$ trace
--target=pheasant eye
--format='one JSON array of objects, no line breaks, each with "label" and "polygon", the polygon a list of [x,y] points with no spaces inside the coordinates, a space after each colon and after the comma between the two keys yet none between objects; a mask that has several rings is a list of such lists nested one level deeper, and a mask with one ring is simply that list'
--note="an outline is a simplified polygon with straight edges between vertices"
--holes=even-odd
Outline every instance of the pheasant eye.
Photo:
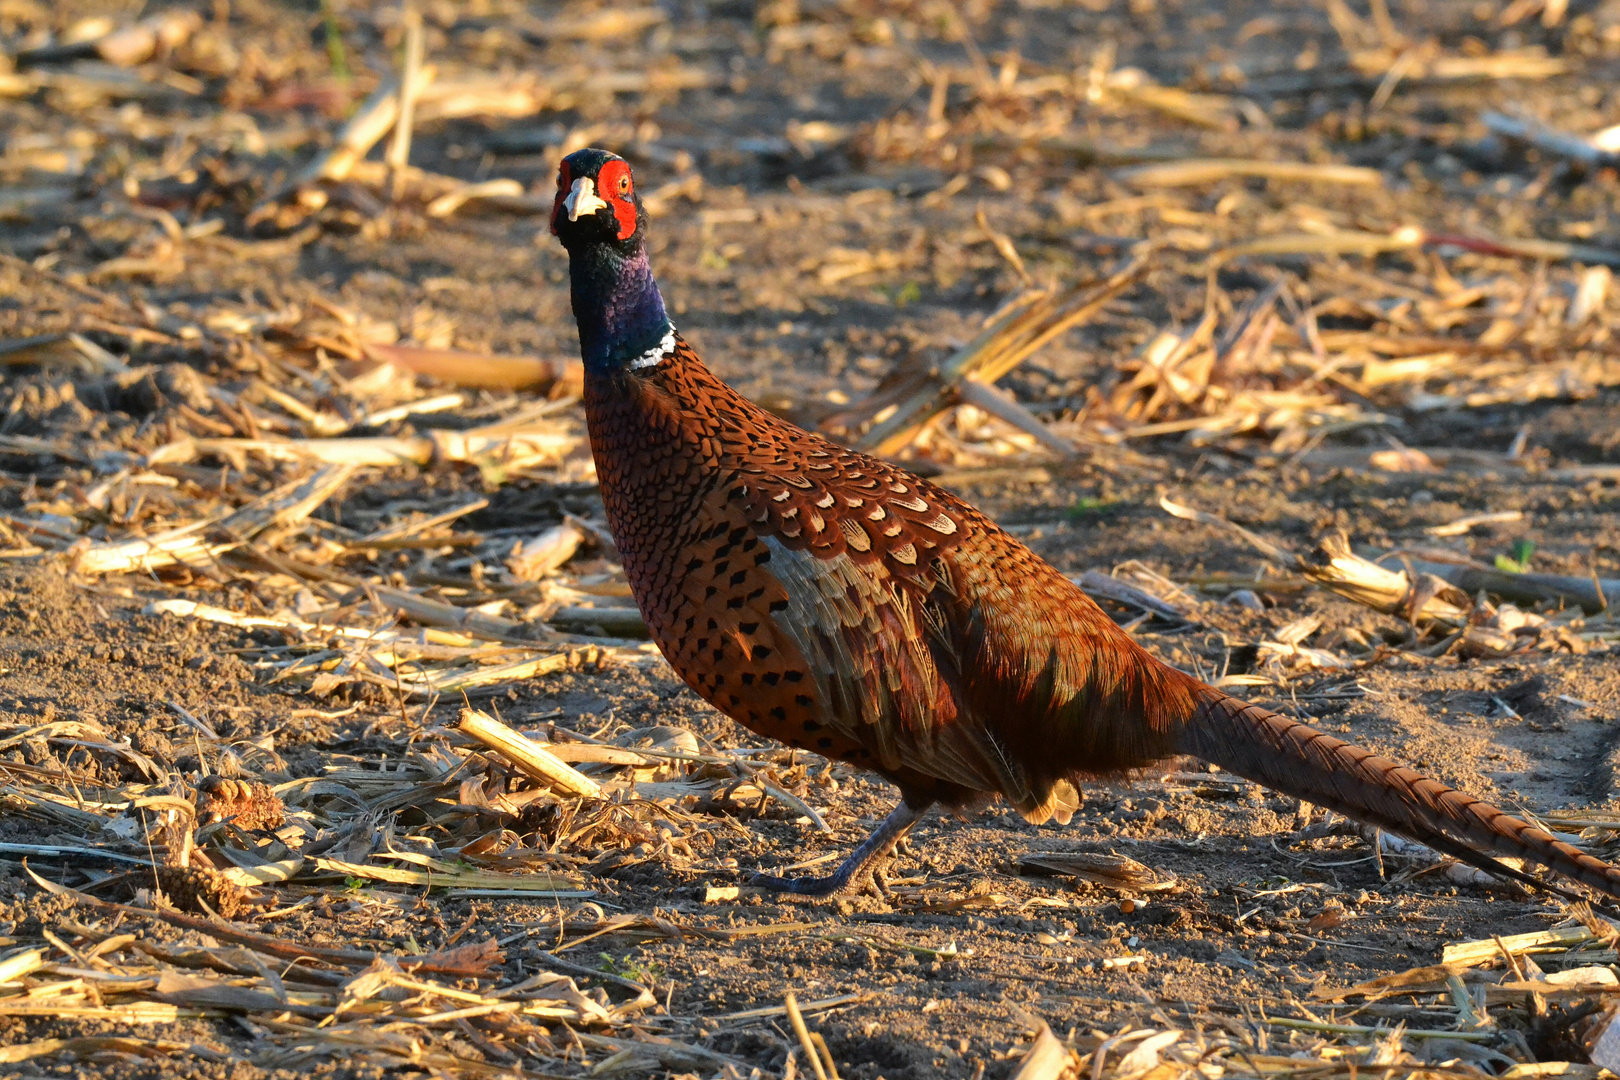
[{"label": "pheasant eye", "polygon": [[621,175],[618,182],[618,187],[620,195],[628,195],[630,191],[631,183],[628,175]]}]

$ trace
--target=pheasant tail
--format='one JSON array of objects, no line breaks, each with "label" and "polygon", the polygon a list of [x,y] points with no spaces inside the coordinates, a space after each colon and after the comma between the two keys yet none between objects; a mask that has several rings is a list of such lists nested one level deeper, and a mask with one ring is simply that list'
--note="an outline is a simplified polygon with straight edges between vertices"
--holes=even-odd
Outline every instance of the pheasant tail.
[{"label": "pheasant tail", "polygon": [[1500,863],[1484,852],[1528,859],[1610,895],[1620,895],[1620,870],[1485,802],[1404,766],[1286,717],[1202,686],[1199,705],[1182,732],[1182,750],[1280,792],[1330,808],[1353,818],[1408,837],[1489,872],[1551,889],[1544,881]]}]

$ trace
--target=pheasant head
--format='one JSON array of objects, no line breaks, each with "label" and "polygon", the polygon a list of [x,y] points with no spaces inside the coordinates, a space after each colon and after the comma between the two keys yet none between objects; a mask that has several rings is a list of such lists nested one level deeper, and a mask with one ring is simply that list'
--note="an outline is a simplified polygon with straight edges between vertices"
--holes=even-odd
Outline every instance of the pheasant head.
[{"label": "pheasant head", "polygon": [[629,163],[608,151],[586,148],[568,155],[561,163],[550,226],[570,255],[572,305],[578,326],[583,361],[589,373],[604,374],[653,366],[675,346],[674,331],[655,281],[644,243],[646,213],[637,193]]}]

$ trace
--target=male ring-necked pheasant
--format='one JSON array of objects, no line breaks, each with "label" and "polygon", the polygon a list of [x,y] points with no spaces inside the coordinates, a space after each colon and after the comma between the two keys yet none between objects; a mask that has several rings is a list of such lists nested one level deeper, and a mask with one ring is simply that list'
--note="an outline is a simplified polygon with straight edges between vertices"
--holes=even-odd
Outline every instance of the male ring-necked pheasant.
[{"label": "male ring-necked pheasant", "polygon": [[628,163],[611,153],[586,148],[562,161],[551,227],[571,256],[571,297],[583,356],[588,426],[608,519],[633,593],[654,639],[681,678],[716,708],[761,734],[871,769],[898,785],[902,803],[831,876],[753,879],[772,890],[822,895],[859,888],[931,805],[971,809],[1000,794],[1030,822],[1067,821],[1078,804],[1074,783],[1190,754],[1277,790],[1412,838],[1495,873],[1532,880],[1489,856],[1518,856],[1620,897],[1620,871],[1469,795],[1288,718],[1234,698],[1152,658],[1070,581],[974,508],[895,465],[857,453],[793,426],[741,397],[706,368],[669,321],[644,245],[646,219]]}]

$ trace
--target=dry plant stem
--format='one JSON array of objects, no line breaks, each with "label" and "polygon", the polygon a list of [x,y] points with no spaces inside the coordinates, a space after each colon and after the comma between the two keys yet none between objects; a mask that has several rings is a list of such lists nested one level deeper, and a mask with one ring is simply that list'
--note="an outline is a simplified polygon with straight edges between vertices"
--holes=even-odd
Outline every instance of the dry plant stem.
[{"label": "dry plant stem", "polygon": [[1325,537],[1308,558],[1300,556],[1222,518],[1161,498],[1160,506],[1173,516],[1209,525],[1239,536],[1266,556],[1323,587],[1380,612],[1398,615],[1411,621],[1427,620],[1451,627],[1464,626],[1473,603],[1454,586],[1430,574],[1419,574],[1415,580],[1403,571],[1392,571],[1354,555],[1344,536]]},{"label": "dry plant stem", "polygon": [[414,415],[423,415],[455,409],[468,404],[465,395],[452,392],[375,410],[359,417],[353,425],[346,426],[343,430],[361,426],[379,426]]},{"label": "dry plant stem", "polygon": [[114,1055],[125,1060],[142,1060],[153,1056],[180,1059],[189,1054],[213,1062],[228,1062],[231,1058],[198,1043],[184,1043],[167,1040],[150,1040],[121,1036],[102,1035],[67,1038],[52,1038],[14,1044],[0,1049],[0,1063],[19,1063],[46,1056],[70,1055],[75,1059],[103,1060],[92,1055]]},{"label": "dry plant stem", "polygon": [[1519,603],[1535,603],[1546,600],[1564,600],[1577,604],[1588,614],[1597,614],[1605,610],[1620,611],[1620,579],[1581,578],[1576,576],[1535,573],[1514,574],[1483,566],[1445,564],[1415,557],[1401,561],[1415,571],[1433,575],[1470,594],[1482,591]]},{"label": "dry plant stem", "polygon": [[1598,939],[1590,928],[1579,925],[1458,943],[1444,946],[1441,963],[1449,965],[1471,966],[1492,963],[1499,957],[1504,949],[1516,956],[1537,952],[1565,951]]},{"label": "dry plant stem", "polygon": [[316,857],[313,862],[319,869],[345,876],[423,888],[496,890],[504,894],[530,896],[538,899],[594,896],[594,891],[582,888],[579,882],[562,875],[541,872],[516,875],[500,871],[460,868],[453,864],[431,861],[425,870],[415,870],[356,863]]},{"label": "dry plant stem", "polygon": [[415,346],[368,343],[362,346],[368,356],[376,360],[392,363],[405,370],[457,386],[480,389],[507,390],[543,389],[558,383],[576,384],[583,378],[580,361],[550,361],[528,356],[508,357]]},{"label": "dry plant stem", "polygon": [[535,659],[520,661],[510,664],[430,677],[420,681],[414,680],[406,685],[407,695],[413,698],[438,697],[457,694],[482,687],[521,682],[578,666],[586,654],[595,653],[600,656],[600,650],[586,649],[578,652],[558,653]]},{"label": "dry plant stem", "polygon": [[526,196],[522,184],[510,178],[498,178],[481,182],[465,184],[432,200],[425,209],[429,217],[444,218],[452,215],[469,201],[484,200],[501,209],[517,213],[537,213],[545,209],[540,200]]},{"label": "dry plant stem", "polygon": [[[89,575],[148,570],[177,563],[205,563],[239,546],[268,529],[302,521],[340,489],[354,473],[353,465],[331,465],[300,481],[293,482],[217,520],[184,527],[147,539],[95,545],[81,551],[75,560],[75,570]],[[210,536],[230,538],[211,542]]]},{"label": "dry plant stem", "polygon": [[616,1006],[617,1011],[627,1015],[654,1007],[659,1003],[648,987],[623,976],[587,967],[562,958],[551,952],[539,951],[536,955],[543,962],[560,970],[605,981],[636,992],[638,996],[635,1000]]},{"label": "dry plant stem", "polygon": [[[35,882],[54,895],[70,896],[77,902],[94,909],[136,918],[157,918],[176,927],[242,945],[259,952],[286,960],[312,959],[335,966],[352,968],[369,966],[385,956],[368,950],[339,949],[289,942],[282,938],[239,929],[222,919],[209,920],[192,916],[170,909],[148,909],[106,901],[40,877],[29,871]],[[465,962],[446,962],[431,954],[424,957],[398,957],[412,970],[424,973],[476,978],[487,973],[487,963],[472,968]]]},{"label": "dry plant stem", "polygon": [[[390,79],[381,85],[350,119],[339,133],[333,147],[314,161],[299,174],[293,185],[294,189],[322,180],[342,180],[347,178],[351,170],[398,121],[400,113],[400,96],[398,83]],[[424,86],[434,78],[436,71],[432,66],[423,66],[419,73],[420,84]]]},{"label": "dry plant stem", "polygon": [[394,79],[384,81],[354,113],[337,135],[332,147],[309,163],[288,185],[287,191],[295,191],[299,188],[323,180],[341,180],[346,178],[354,164],[365,157],[368,152],[396,123],[399,113],[398,84]]},{"label": "dry plant stem", "polygon": [[0,983],[19,980],[42,967],[45,949],[39,948],[20,951],[0,960]]},{"label": "dry plant stem", "polygon": [[[1276,1017],[1270,1017],[1265,1021],[1269,1024],[1286,1028],[1330,1034],[1365,1035],[1381,1035],[1387,1032],[1385,1028],[1346,1024],[1340,1024]],[[1467,1032],[1450,1029],[1423,1029],[1411,1028],[1402,1032],[1406,1037],[1428,1039],[1448,1039],[1469,1042],[1490,1042],[1500,1037],[1498,1032]]]},{"label": "dry plant stem", "polygon": [[258,453],[275,460],[310,460],[338,464],[387,467],[410,464],[426,466],[438,463],[469,463],[483,460],[516,465],[558,460],[578,445],[578,438],[557,431],[472,429],[467,431],[433,430],[425,436],[278,440],[262,439],[188,439],[159,448],[147,457],[148,465],[184,463],[204,455],[232,456]]},{"label": "dry plant stem", "polygon": [[790,992],[785,996],[784,1003],[787,1016],[803,1050],[805,1056],[818,1080],[829,1080],[828,1073],[814,1044],[794,994]]},{"label": "dry plant stem", "polygon": [[358,587],[384,605],[399,610],[411,619],[424,625],[456,629],[474,638],[518,644],[532,644],[544,634],[539,628],[475,610],[460,608],[398,589],[361,583]]},{"label": "dry plant stem", "polygon": [[256,1024],[272,1035],[296,1040],[300,1046],[313,1045],[328,1053],[341,1049],[344,1057],[361,1057],[380,1054],[397,1061],[401,1068],[428,1070],[439,1076],[476,1078],[480,1080],[498,1080],[515,1075],[512,1069],[499,1067],[453,1054],[425,1048],[419,1034],[383,1029],[371,1023],[317,1027],[294,1019],[261,1017],[256,1019]]},{"label": "dry plant stem", "polygon": [[412,698],[452,695],[482,687],[532,679],[600,659],[603,650],[594,647],[470,669],[426,672],[417,669],[401,674],[400,661],[436,656],[452,659],[486,660],[513,650],[466,649],[474,635],[450,634],[440,630],[377,630],[313,623],[287,616],[247,616],[190,600],[166,599],[149,604],[142,610],[147,614],[169,614],[246,628],[274,627],[325,640],[339,638],[383,646],[367,655],[374,661],[395,668],[395,685]]},{"label": "dry plant stem", "polygon": [[599,626],[609,637],[628,638],[645,638],[648,634],[645,620],[637,608],[628,606],[616,607],[599,607],[565,606],[557,609],[548,617],[547,622],[560,628],[569,628],[577,631]]},{"label": "dry plant stem", "polygon": [[304,580],[331,581],[348,586],[426,626],[455,629],[473,638],[516,644],[535,644],[537,627],[472,609],[460,608],[403,590],[373,584],[334,568],[313,565],[250,545],[247,551],[253,558],[272,568]]},{"label": "dry plant stem", "polygon": [[374,532],[350,544],[351,547],[362,547],[367,544],[405,539],[450,523],[466,515],[480,511],[490,506],[488,498],[478,497],[451,509],[419,520],[402,522]]},{"label": "dry plant stem", "polygon": [[[596,1063],[595,1068],[601,1069],[604,1063],[618,1059],[621,1065],[649,1059],[673,1073],[694,1074],[745,1075],[746,1063],[700,1046],[676,1042],[670,1039],[641,1032],[638,1039],[626,1039],[582,1032],[577,1035],[582,1045],[595,1049],[615,1051],[614,1055]],[[602,1069],[602,1075],[614,1075],[615,1069]]]},{"label": "dry plant stem", "polygon": [[388,645],[399,644],[402,651],[437,656],[436,649],[446,656],[474,655],[479,656],[503,654],[512,650],[507,649],[486,651],[487,647],[473,647],[471,636],[430,628],[415,630],[372,629],[325,623],[314,623],[289,615],[251,616],[188,600],[175,598],[156,601],[142,609],[145,614],[169,614],[244,628],[264,627],[291,630],[328,639],[341,638]]},{"label": "dry plant stem", "polygon": [[802,816],[807,818],[818,831],[829,835],[834,831],[818,811],[789,791],[755,776],[754,780],[764,792]]},{"label": "dry plant stem", "polygon": [[1072,456],[1077,449],[1074,443],[1052,431],[1049,427],[1015,400],[978,379],[966,378],[957,385],[957,394],[962,403],[972,405],[1024,431],[1061,456]]},{"label": "dry plant stem", "polygon": [[567,795],[594,798],[601,798],[602,790],[598,784],[536,743],[486,714],[470,709],[463,709],[456,727],[462,732],[502,755],[527,775]]},{"label": "dry plant stem", "polygon": [[1058,1080],[1070,1066],[1073,1059],[1069,1050],[1051,1031],[1048,1025],[1042,1022],[1034,1043],[1013,1076],[1013,1080]]},{"label": "dry plant stem", "polygon": [[[713,1016],[712,1020],[719,1023],[735,1023],[741,1021],[785,1016],[787,1012],[786,1005],[781,1006],[769,1006]],[[858,993],[848,993],[799,1005],[802,1014],[805,1010],[813,1012],[849,1004],[859,1003],[870,999],[871,995]],[[811,929],[813,924],[795,924],[796,929]]]},{"label": "dry plant stem", "polygon": [[1006,234],[995,229],[990,225],[982,208],[977,211],[976,220],[982,233],[988,237],[999,254],[1016,272],[1026,288],[1033,288],[1035,284],[1011,239]]},{"label": "dry plant stem", "polygon": [[1506,523],[1522,521],[1525,515],[1520,509],[1511,511],[1492,512],[1466,516],[1443,525],[1428,527],[1423,531],[1429,535],[1438,536],[1456,536],[1465,535],[1474,528],[1483,524]]},{"label": "dry plant stem", "polygon": [[406,177],[404,171],[408,163],[414,123],[416,102],[423,84],[422,69],[424,50],[423,20],[414,3],[409,0],[404,0],[402,13],[405,30],[404,67],[401,79],[397,122],[394,127],[394,136],[388,151],[387,160],[391,170],[391,198],[397,203],[405,193]]},{"label": "dry plant stem", "polygon": [[1143,250],[1102,282],[1092,281],[1025,298],[934,371],[898,377],[846,415],[855,418],[875,416],[893,403],[896,411],[870,427],[854,444],[859,448],[882,456],[896,453],[920,433],[929,422],[959,401],[958,384],[970,377],[991,385],[1063,332],[1092,319],[1147,271],[1151,253]]},{"label": "dry plant stem", "polygon": [[1329,184],[1337,186],[1383,186],[1383,175],[1378,169],[1341,165],[1230,159],[1204,159],[1149,165],[1121,170],[1116,175],[1138,187],[1177,187],[1206,185],[1234,177],[1248,177]]},{"label": "dry plant stem", "polygon": [[1491,131],[1508,139],[1523,143],[1545,153],[1572,161],[1586,169],[1593,170],[1620,166],[1620,156],[1601,149],[1585,139],[1547,126],[1534,119],[1512,117],[1493,111],[1486,111],[1480,115],[1481,122]]},{"label": "dry plant stem", "polygon": [[1090,595],[1110,600],[1179,621],[1186,620],[1186,612],[1157,596],[1098,571],[1087,571],[1077,580],[1077,584]]},{"label": "dry plant stem", "polygon": [[507,561],[507,567],[514,577],[523,582],[538,581],[567,563],[587,539],[586,533],[572,521],[566,520],[560,524],[549,528],[533,539],[524,541]]},{"label": "dry plant stem", "polygon": [[810,1038],[829,1077],[833,1080],[841,1080],[829,1047],[824,1037],[818,1032],[811,1032]]},{"label": "dry plant stem", "polygon": [[1388,252],[1414,249],[1423,245],[1426,237],[1422,230],[1412,227],[1404,227],[1388,234],[1367,232],[1341,231],[1323,234],[1312,233],[1284,234],[1263,237],[1216,251],[1209,259],[1213,268],[1240,257],[1251,256],[1312,255],[1375,255]]},{"label": "dry plant stem", "polygon": [[1452,626],[1464,624],[1473,605],[1468,597],[1433,575],[1418,574],[1415,580],[1404,571],[1391,571],[1354,555],[1342,534],[1323,538],[1310,557],[1300,560],[1299,571],[1321,585],[1360,604],[1388,614],[1395,614],[1414,622],[1425,619]]},{"label": "dry plant stem", "polygon": [[[297,566],[297,576],[314,581],[327,580],[349,585],[355,591],[344,598],[348,603],[368,599],[375,608],[412,620],[427,629],[420,631],[401,630],[401,641],[419,640],[446,645],[464,645],[476,640],[502,643],[515,646],[536,646],[537,636],[525,634],[528,626],[469,608],[461,608],[403,590],[372,584],[335,571],[336,577],[319,574],[323,568],[274,560],[272,564],[292,573]],[[260,549],[252,552],[254,557],[266,562],[275,558]],[[316,624],[312,632],[321,632],[324,628]],[[434,636],[441,631],[450,631],[445,636]]]},{"label": "dry plant stem", "polygon": [[1426,235],[1424,243],[1428,245],[1453,247],[1482,254],[1552,261],[1569,261],[1620,268],[1620,251],[1598,248],[1588,245],[1538,239],[1495,239],[1473,236],[1431,233]]}]

